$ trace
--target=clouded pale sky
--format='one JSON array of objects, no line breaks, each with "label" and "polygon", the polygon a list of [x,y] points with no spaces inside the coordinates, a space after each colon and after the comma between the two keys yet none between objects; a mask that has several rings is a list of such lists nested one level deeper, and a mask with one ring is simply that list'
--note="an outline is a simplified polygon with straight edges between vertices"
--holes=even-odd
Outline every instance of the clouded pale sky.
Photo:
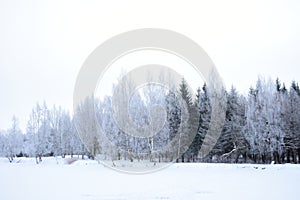
[{"label": "clouded pale sky", "polygon": [[241,93],[246,93],[250,85],[254,85],[258,75],[264,75],[274,78],[278,77],[289,85],[292,80],[300,81],[300,61],[299,57],[300,49],[300,4],[298,0],[242,1],[238,0],[214,1],[176,1],[172,0],[132,1],[73,1],[25,1],[21,0],[11,1],[0,0],[0,129],[7,129],[10,125],[11,119],[14,114],[19,118],[21,127],[25,130],[27,120],[33,106],[37,101],[41,102],[46,101],[48,105],[59,105],[72,111],[72,95],[77,74],[82,64],[89,54],[100,44],[111,37],[120,33],[134,29],[143,28],[160,28],[169,29],[183,34],[195,41],[206,51],[213,60],[228,89],[233,84]]}]

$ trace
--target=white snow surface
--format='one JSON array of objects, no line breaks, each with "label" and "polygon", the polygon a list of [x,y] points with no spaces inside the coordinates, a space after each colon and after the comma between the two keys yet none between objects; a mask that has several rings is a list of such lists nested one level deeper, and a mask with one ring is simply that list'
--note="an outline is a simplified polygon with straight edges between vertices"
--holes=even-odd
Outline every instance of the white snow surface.
[{"label": "white snow surface", "polygon": [[0,158],[0,200],[68,200],[163,200],[169,199],[204,200],[216,199],[221,200],[227,200],[241,199],[245,200],[268,199],[277,200],[287,199],[291,200],[300,198],[298,189],[300,182],[300,165],[285,164],[281,165],[228,164],[184,163],[175,163],[165,169],[152,173],[140,175],[135,175],[118,172],[111,169],[91,160],[78,160],[68,165],[69,158],[43,158],[42,164],[35,164],[35,159],[31,158],[17,158],[13,163],[9,163],[7,158]]}]

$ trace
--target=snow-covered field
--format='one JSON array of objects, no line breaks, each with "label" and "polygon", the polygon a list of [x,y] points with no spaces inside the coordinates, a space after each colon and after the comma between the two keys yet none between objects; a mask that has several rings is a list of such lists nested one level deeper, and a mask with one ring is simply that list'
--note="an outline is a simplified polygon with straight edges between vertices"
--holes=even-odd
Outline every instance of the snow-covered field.
[{"label": "snow-covered field", "polygon": [[281,165],[258,165],[244,164],[240,165],[224,164],[174,164],[167,168],[157,172],[143,175],[132,175],[114,171],[94,161],[88,160],[79,160],[69,165],[61,158],[45,158],[41,164],[37,165],[34,159],[26,159],[24,158],[16,159],[14,163],[9,163],[6,158],[0,158],[0,200],[43,200],[47,199],[52,200],[121,200],[168,199],[185,199],[190,200],[195,199],[199,200],[212,199],[224,200],[241,199],[245,200],[270,199],[275,200],[290,199],[299,199],[300,171],[300,165],[293,165],[289,164]]}]

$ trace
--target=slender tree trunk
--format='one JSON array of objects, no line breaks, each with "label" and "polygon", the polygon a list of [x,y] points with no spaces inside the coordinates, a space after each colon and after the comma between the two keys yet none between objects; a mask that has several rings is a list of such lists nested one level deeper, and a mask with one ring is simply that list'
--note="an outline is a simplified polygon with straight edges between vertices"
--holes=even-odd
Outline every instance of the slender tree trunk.
[{"label": "slender tree trunk", "polygon": [[281,163],[285,163],[285,153],[282,153],[281,156]]},{"label": "slender tree trunk", "polygon": [[288,163],[292,162],[290,160],[290,149],[287,149],[287,163]]},{"label": "slender tree trunk", "polygon": [[262,163],[265,164],[266,162],[266,155],[264,153],[261,157],[262,159]]},{"label": "slender tree trunk", "polygon": [[236,155],[234,163],[238,163],[239,158],[240,154],[238,153],[236,153]]},{"label": "slender tree trunk", "polygon": [[245,163],[247,163],[247,152],[243,153],[244,164]]},{"label": "slender tree trunk", "polygon": [[279,155],[277,151],[273,152],[273,157],[275,164],[279,164],[280,162]]},{"label": "slender tree trunk", "polygon": [[297,160],[296,155],[297,157],[296,150],[293,150],[292,155],[293,159],[293,163],[297,164]]},{"label": "slender tree trunk", "polygon": [[253,163],[257,163],[257,155],[256,154],[252,154],[252,156],[251,156],[253,161],[255,162]]},{"label": "slender tree trunk", "polygon": [[85,152],[85,148],[83,144],[82,146],[82,161],[84,158]]},{"label": "slender tree trunk", "polygon": [[282,164],[281,160],[281,156],[277,151],[277,157],[279,165],[280,164]]},{"label": "slender tree trunk", "polygon": [[300,163],[300,148],[298,148],[298,163]]}]

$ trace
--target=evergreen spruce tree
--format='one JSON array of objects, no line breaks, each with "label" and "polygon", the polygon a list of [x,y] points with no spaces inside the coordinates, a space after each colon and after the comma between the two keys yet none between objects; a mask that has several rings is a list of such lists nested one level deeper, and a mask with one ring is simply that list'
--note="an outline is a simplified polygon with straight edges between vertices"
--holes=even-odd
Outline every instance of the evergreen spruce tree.
[{"label": "evergreen spruce tree", "polygon": [[285,144],[286,158],[288,163],[293,162],[293,163],[297,163],[297,153],[299,157],[300,155],[300,123],[300,92],[298,84],[297,85],[295,81],[293,81],[289,91],[288,93],[288,97],[286,105],[285,120],[284,124],[285,122],[286,128],[285,126],[286,135],[284,141],[285,139]]},{"label": "evergreen spruce tree", "polygon": [[188,118],[187,127],[185,127],[182,137],[183,151],[184,153],[181,158],[182,162],[185,162],[185,158],[187,162],[193,161],[197,158],[199,149],[199,138],[200,138],[198,134],[199,120],[198,104],[197,100],[193,102],[193,98],[190,92],[187,82],[183,78],[182,81],[179,87],[180,87],[180,92],[182,99],[186,105],[187,107],[188,114]]}]

